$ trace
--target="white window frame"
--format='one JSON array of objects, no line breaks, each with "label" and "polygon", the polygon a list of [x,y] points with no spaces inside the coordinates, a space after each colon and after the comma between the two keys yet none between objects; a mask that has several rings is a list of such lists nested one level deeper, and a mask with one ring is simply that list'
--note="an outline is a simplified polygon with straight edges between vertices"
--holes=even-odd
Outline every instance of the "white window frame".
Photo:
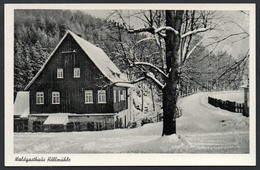
[{"label": "white window frame", "polygon": [[[85,104],[93,104],[93,90],[85,90]],[[87,96],[87,94],[88,94],[88,95]]]},{"label": "white window frame", "polygon": [[120,96],[121,100],[122,101],[126,101],[124,99],[124,95],[123,90]]},{"label": "white window frame", "polygon": [[121,102],[121,93],[119,89],[118,92],[118,102]]},{"label": "white window frame", "polygon": [[100,104],[105,103],[106,103],[106,90],[98,90],[98,103],[102,103]]},{"label": "white window frame", "polygon": [[57,78],[60,79],[64,78],[63,69],[64,68],[57,68]]},{"label": "white window frame", "polygon": [[74,78],[80,78],[80,68],[74,68]]},{"label": "white window frame", "polygon": [[118,102],[117,101],[117,98],[116,100],[117,95],[117,91],[115,90],[113,91],[114,103]]},{"label": "white window frame", "polygon": [[60,104],[60,92],[52,92],[52,104]]},{"label": "white window frame", "polygon": [[44,93],[42,92],[36,92],[36,104],[40,104],[38,105],[43,104],[44,104]]}]

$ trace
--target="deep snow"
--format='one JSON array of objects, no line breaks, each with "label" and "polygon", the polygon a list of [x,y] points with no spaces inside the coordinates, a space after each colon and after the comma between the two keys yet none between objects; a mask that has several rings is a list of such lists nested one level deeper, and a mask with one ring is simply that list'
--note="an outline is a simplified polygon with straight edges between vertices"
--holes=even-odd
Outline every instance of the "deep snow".
[{"label": "deep snow", "polygon": [[92,132],[48,133],[14,133],[14,152],[17,153],[249,153],[249,122],[248,118],[244,117],[239,113],[234,113],[219,109],[207,104],[207,97],[210,95],[217,95],[221,98],[221,93],[225,96],[224,92],[220,93],[199,93],[180,99],[178,104],[181,109],[182,107],[182,116],[177,119],[177,135],[174,135],[161,137],[162,129],[162,122],[143,125],[145,126],[133,129],[119,129],[106,131]]}]

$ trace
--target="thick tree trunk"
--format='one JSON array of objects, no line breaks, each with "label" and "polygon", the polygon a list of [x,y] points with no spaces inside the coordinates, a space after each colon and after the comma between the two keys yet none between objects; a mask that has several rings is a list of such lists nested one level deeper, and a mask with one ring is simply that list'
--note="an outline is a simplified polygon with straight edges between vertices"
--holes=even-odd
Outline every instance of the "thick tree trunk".
[{"label": "thick tree trunk", "polygon": [[[171,31],[166,31],[165,44],[166,42],[166,55],[167,71],[169,75],[168,79],[166,81],[166,85],[163,90],[163,131],[162,135],[167,135],[176,134],[176,122],[175,118],[176,112],[176,104],[178,96],[177,94],[178,74],[178,52],[180,44],[180,35],[175,35],[175,33]],[[182,21],[182,16],[184,12],[185,11],[173,11],[167,10],[166,13],[166,26],[170,26],[176,30],[180,33]]]}]

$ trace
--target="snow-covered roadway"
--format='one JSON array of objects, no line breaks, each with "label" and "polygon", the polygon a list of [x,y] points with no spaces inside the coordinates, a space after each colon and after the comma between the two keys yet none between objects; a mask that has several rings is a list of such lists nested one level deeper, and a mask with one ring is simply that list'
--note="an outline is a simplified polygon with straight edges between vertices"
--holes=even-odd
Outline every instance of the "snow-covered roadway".
[{"label": "snow-covered roadway", "polygon": [[15,133],[14,138],[14,149],[15,153],[101,153],[174,153],[249,153],[249,129],[248,118],[242,116],[242,114],[225,111],[207,104],[207,96],[213,93],[199,93],[179,100],[179,106],[182,108],[183,114],[177,121],[177,135],[161,137],[162,129],[162,122],[158,123],[148,124],[142,127],[134,129],[119,129],[106,131],[94,132],[47,133]]},{"label": "snow-covered roadway", "polygon": [[[223,110],[210,105],[207,102],[207,97],[214,94],[210,93],[199,93],[194,95],[187,97],[181,100],[179,104],[183,111],[183,115],[177,120],[177,130],[183,139],[188,143],[189,147],[189,152],[193,152],[218,153],[249,153],[249,119],[245,117],[240,113],[235,113]],[[229,95],[237,95],[242,92],[233,92]],[[227,95],[226,93],[222,92],[223,97]],[[216,93],[220,97],[221,99],[221,93]]]}]

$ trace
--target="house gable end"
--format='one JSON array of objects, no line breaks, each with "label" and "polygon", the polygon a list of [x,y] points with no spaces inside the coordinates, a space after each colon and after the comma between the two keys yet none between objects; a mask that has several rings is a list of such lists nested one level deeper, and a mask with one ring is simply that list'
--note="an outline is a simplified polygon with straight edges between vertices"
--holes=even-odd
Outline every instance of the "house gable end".
[{"label": "house gable end", "polygon": [[[83,39],[79,37],[75,34],[70,31],[67,31],[63,38],[61,40],[53,51],[49,57],[38,72],[26,87],[25,86],[25,91],[28,91],[31,86],[41,74],[51,59],[63,43],[64,40],[68,37],[72,37],[74,40],[78,45],[84,52],[91,61],[98,69],[109,81],[114,82],[123,82],[128,80],[122,75],[122,74],[118,68],[115,65],[104,52],[103,50],[97,47]],[[64,52],[66,53],[66,50]],[[71,52],[69,51],[67,51],[67,52]]]},{"label": "house gable end", "polygon": [[[104,83],[108,84],[110,83],[109,79],[102,74],[102,73],[84,52],[74,39],[69,34],[63,41],[53,54],[52,56],[44,66],[40,73],[31,85],[27,89],[28,91],[35,86],[43,86],[48,87],[48,84],[54,84],[60,82],[70,82],[74,81],[77,83],[83,83],[82,85],[88,86],[87,83],[94,87],[95,86],[100,87],[104,86]],[[74,68],[80,68],[80,77],[74,77]],[[62,69],[63,78],[58,78],[57,70]]]}]

